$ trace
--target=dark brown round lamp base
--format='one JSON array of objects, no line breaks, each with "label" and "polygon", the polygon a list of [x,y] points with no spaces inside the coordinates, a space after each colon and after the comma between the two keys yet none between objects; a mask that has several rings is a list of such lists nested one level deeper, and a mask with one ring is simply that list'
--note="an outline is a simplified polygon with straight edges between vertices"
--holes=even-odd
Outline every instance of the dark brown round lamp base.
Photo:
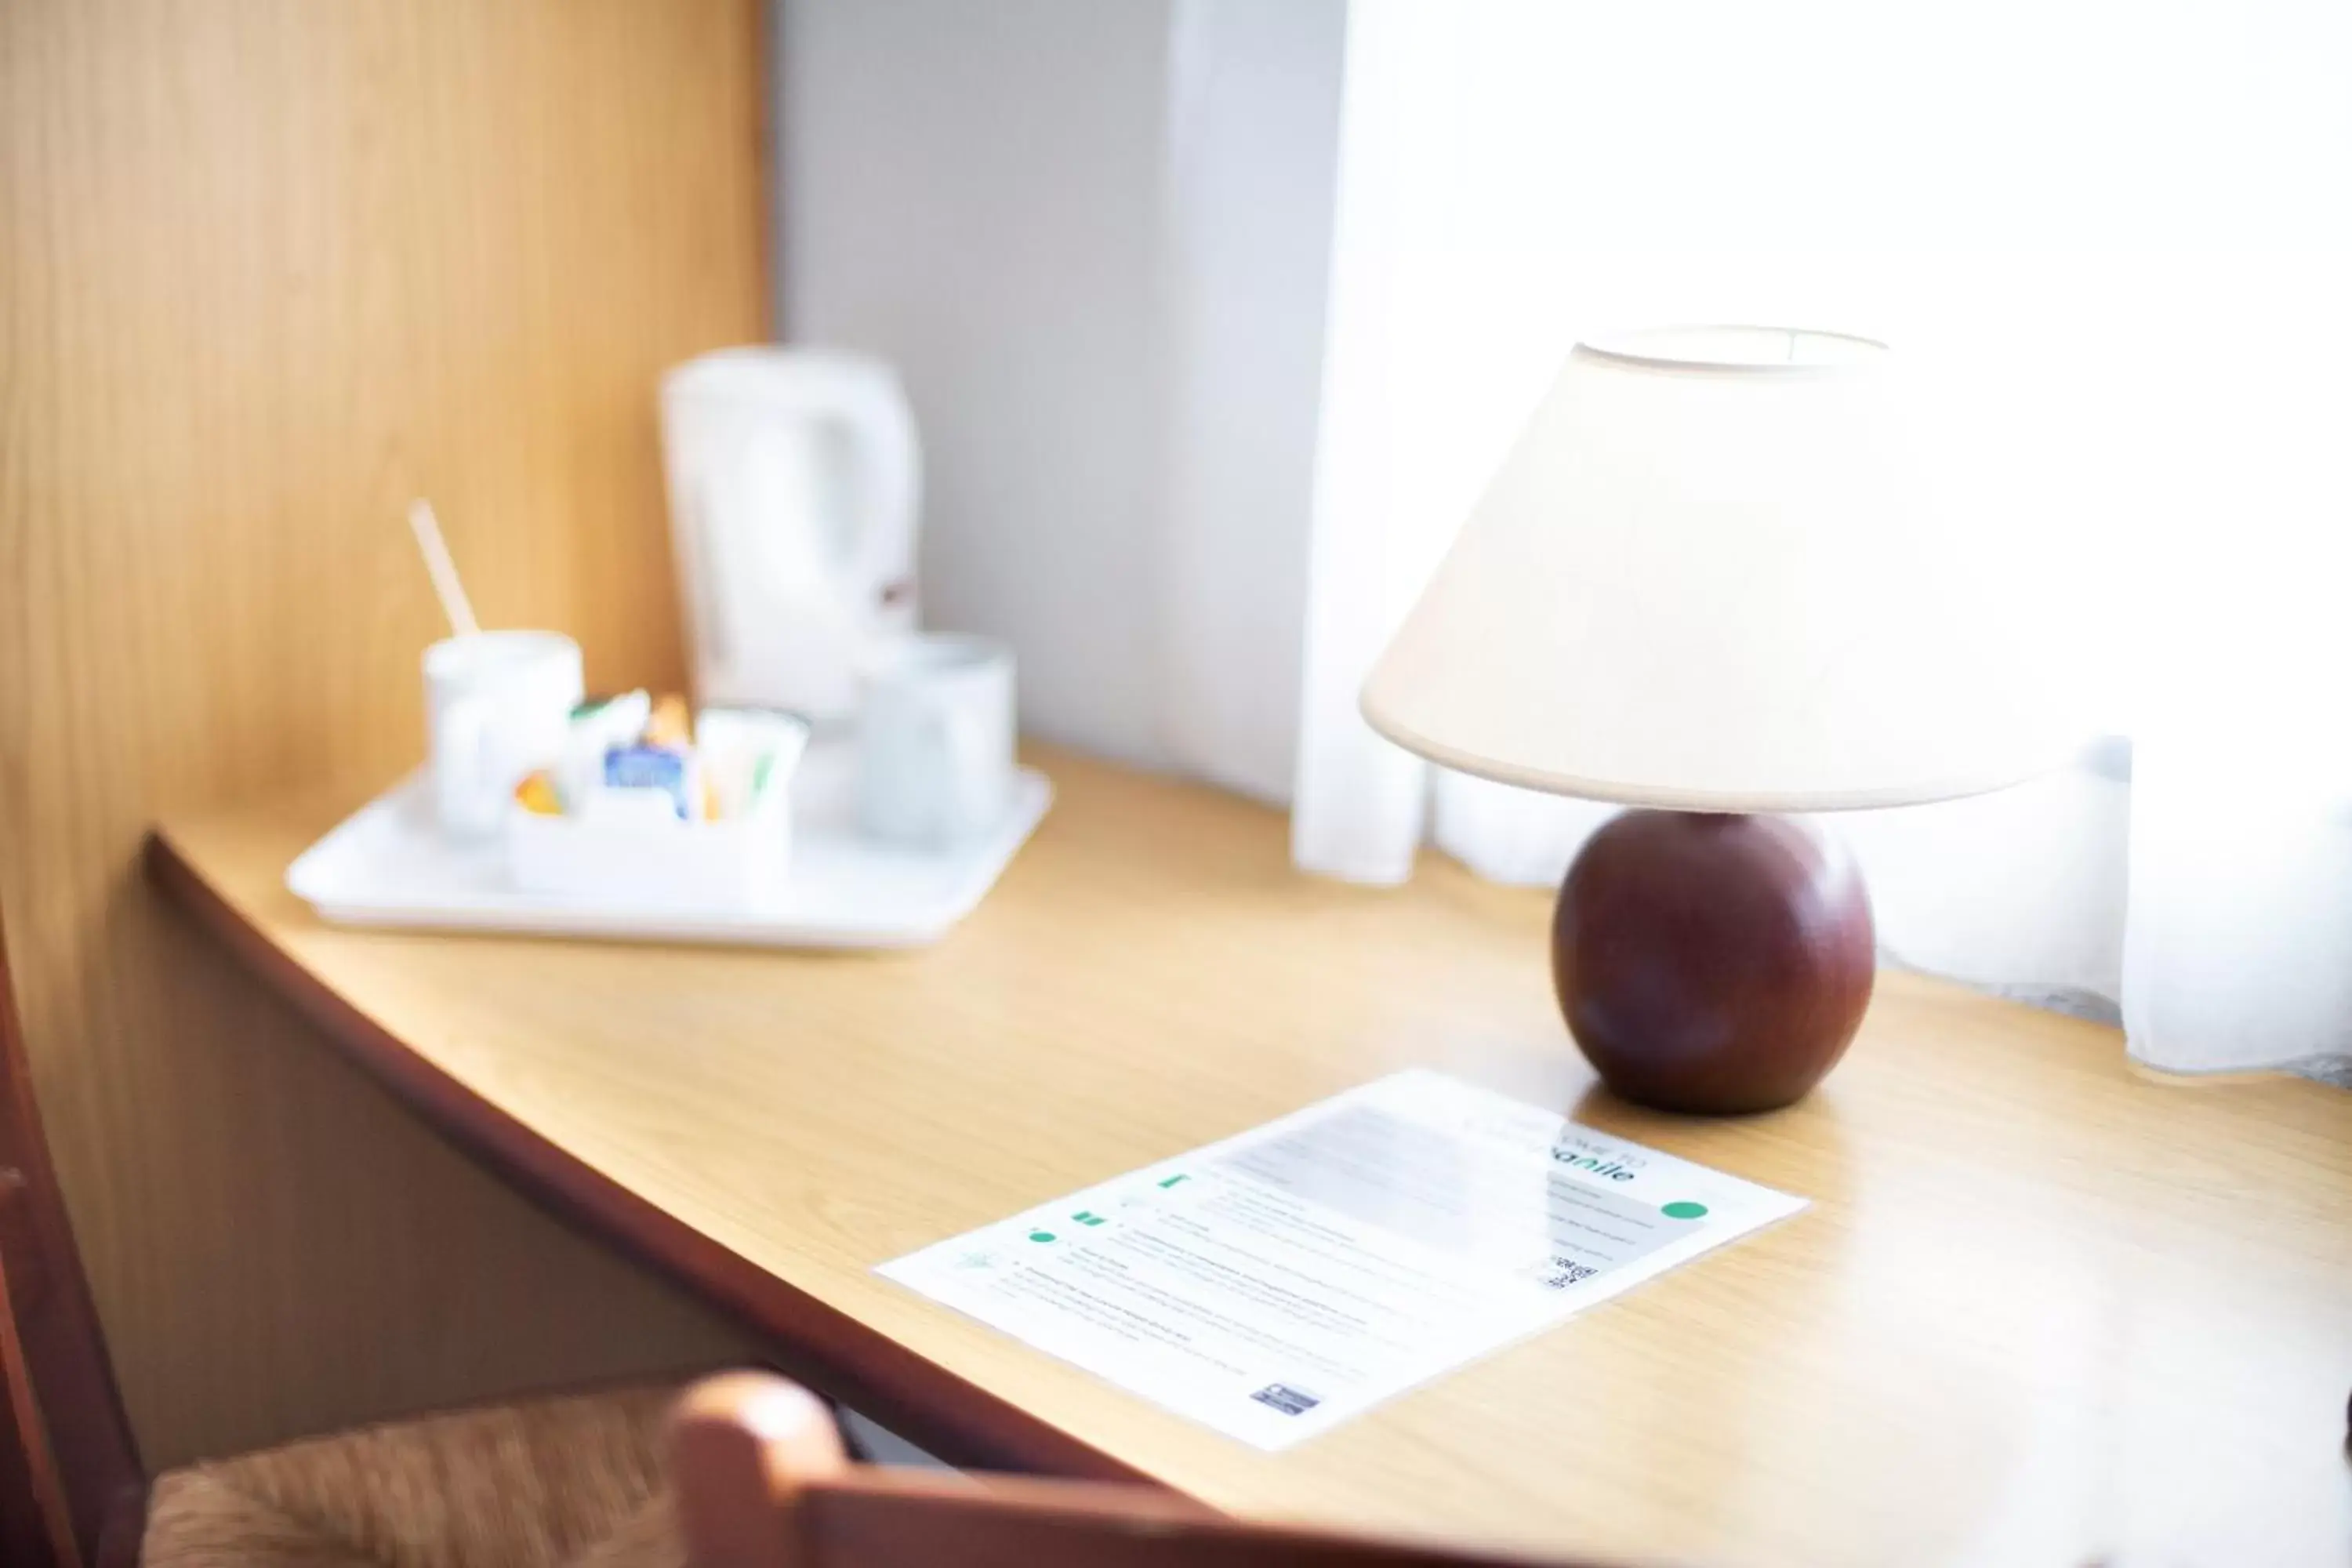
[{"label": "dark brown round lamp base", "polygon": [[1698,1114],[1735,1114],[1778,1109],[1801,1097],[1835,1064],[1856,1031],[1872,990],[1875,941],[1866,891],[1850,855],[1812,826],[1786,817],[1631,810],[1613,819],[1590,839],[1565,877],[1555,914],[1552,948],[1555,985],[1570,1032],[1609,1088],[1624,1099],[1656,1109]]}]

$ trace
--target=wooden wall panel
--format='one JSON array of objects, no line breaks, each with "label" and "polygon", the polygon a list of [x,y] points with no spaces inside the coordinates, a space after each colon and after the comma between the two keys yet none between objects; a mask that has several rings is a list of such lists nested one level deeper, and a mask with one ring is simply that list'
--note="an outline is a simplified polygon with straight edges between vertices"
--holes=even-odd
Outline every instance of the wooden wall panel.
[{"label": "wooden wall panel", "polygon": [[486,624],[559,626],[583,638],[591,685],[678,681],[682,666],[663,524],[652,395],[659,369],[700,349],[766,335],[759,13],[755,0],[0,0],[0,900],[43,1107],[133,1418],[152,1464],[512,1387],[711,1359],[736,1342],[701,1310],[556,1225],[446,1149],[157,902],[135,866],[142,830],[158,812],[331,776],[383,782],[422,752],[416,657],[440,628],[401,518],[412,494],[433,496]]}]

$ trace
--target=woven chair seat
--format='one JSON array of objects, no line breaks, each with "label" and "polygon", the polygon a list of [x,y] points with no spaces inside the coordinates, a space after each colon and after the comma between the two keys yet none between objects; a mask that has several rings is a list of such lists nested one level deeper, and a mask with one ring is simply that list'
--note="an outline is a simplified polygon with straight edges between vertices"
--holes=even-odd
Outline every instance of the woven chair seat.
[{"label": "woven chair seat", "polygon": [[659,1465],[661,1424],[677,1389],[667,1384],[489,1406],[360,1429],[167,1472],[153,1482],[142,1555],[143,1568],[684,1568]]}]

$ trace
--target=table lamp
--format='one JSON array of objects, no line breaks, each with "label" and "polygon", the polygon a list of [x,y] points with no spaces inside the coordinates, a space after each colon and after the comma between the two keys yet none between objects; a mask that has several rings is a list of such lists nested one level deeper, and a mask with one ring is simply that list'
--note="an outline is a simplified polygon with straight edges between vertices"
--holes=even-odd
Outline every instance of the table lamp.
[{"label": "table lamp", "polygon": [[1834,1065],[1857,1029],[1873,984],[1875,942],[1868,898],[1851,855],[1812,824],[1783,815],[1925,803],[1995,789],[2041,771],[2064,753],[2047,681],[2008,626],[1997,551],[1940,516],[1914,450],[1904,386],[1885,345],[1844,334],[1756,326],[1660,329],[1579,344],[1363,688],[1363,715],[1383,736],[1439,764],[1513,785],[1631,805],[1589,839],[1562,882],[1551,932],[1555,988],[1571,1034],[1612,1090],[1634,1102],[1685,1113],[1750,1113],[1793,1102]]}]

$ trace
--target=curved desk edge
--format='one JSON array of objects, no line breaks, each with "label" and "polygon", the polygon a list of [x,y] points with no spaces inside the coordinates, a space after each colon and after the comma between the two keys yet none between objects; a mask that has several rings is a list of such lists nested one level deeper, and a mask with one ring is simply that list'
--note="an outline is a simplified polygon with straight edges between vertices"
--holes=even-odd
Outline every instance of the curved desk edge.
[{"label": "curved desk edge", "polygon": [[326,1034],[342,1051],[455,1145],[562,1219],[610,1244],[779,1344],[787,1372],[952,1463],[975,1468],[1165,1486],[1158,1480],[936,1365],[854,1319],[776,1279],[599,1173],[427,1063],[331,990],[255,926],[183,858],[167,836],[149,833],[143,857],[151,879],[259,979]]}]

